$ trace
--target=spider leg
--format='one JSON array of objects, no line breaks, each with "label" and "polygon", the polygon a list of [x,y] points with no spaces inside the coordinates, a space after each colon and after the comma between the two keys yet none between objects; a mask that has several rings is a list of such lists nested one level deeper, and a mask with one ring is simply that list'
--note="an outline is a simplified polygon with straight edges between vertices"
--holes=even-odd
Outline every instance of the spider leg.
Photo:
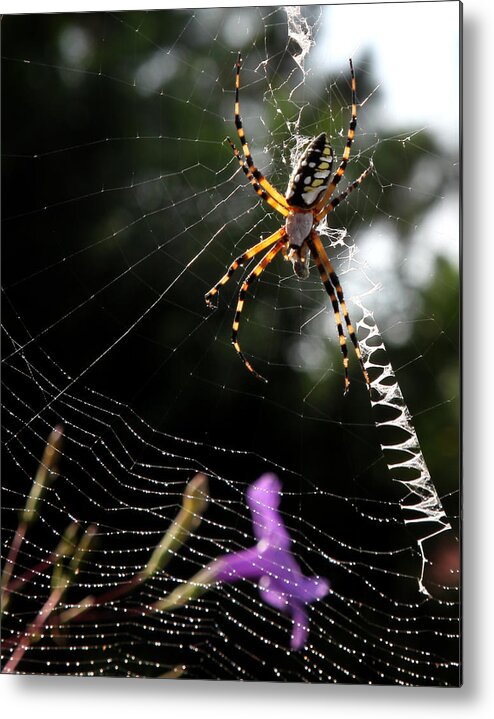
[{"label": "spider leg", "polygon": [[281,214],[286,217],[289,213],[285,206],[276,201],[266,190],[261,187],[250,170],[248,166],[241,156],[234,144],[228,136],[226,139],[229,144],[243,171],[249,180],[257,194],[270,205]]},{"label": "spider leg", "polygon": [[220,288],[228,282],[238,267],[242,265],[249,260],[268,247],[273,244],[285,235],[285,227],[283,227],[265,239],[255,245],[234,260],[225,274],[205,295],[205,300],[208,306],[212,307],[212,297],[217,294]]},{"label": "spider leg", "polygon": [[326,190],[314,207],[317,213],[322,209],[332,195],[336,187],[343,176],[347,166],[350,155],[351,147],[355,134],[355,130],[357,122],[356,85],[355,77],[352,60],[350,59],[351,80],[352,98],[352,113],[348,131],[345,149],[339,166]]},{"label": "spider leg", "polygon": [[343,358],[343,362],[345,373],[345,395],[348,390],[350,384],[348,374],[348,355],[347,348],[340,316],[339,307],[342,310],[350,338],[354,347],[355,353],[360,364],[362,373],[366,382],[368,389],[370,389],[370,380],[367,372],[364,366],[359,344],[346,306],[342,289],[338,278],[317,233],[313,231],[307,241],[317,266],[324,286],[330,298],[334,312]]},{"label": "spider leg", "polygon": [[235,103],[234,120],[241,143],[246,162],[251,173],[259,185],[268,192],[271,197],[283,207],[288,208],[288,204],[286,199],[281,193],[277,191],[255,165],[246,139],[240,114],[239,94],[240,84],[241,54],[239,51],[237,59],[236,68]]},{"label": "spider leg", "polygon": [[348,195],[359,186],[372,171],[373,167],[372,162],[367,169],[353,182],[346,188],[346,190],[333,200],[326,205],[319,213],[315,215],[315,219],[318,223],[321,220],[338,205],[345,200]]},{"label": "spider leg", "polygon": [[332,284],[320,258],[310,238],[308,242],[311,253],[314,259],[322,280],[324,286],[331,302],[335,318],[339,338],[340,346],[343,356],[343,363],[345,375],[345,388],[344,393],[347,393],[350,383],[348,373],[348,364],[349,364],[347,347],[340,315],[338,301]]},{"label": "spider leg", "polygon": [[255,267],[243,283],[240,290],[233,324],[231,340],[234,347],[240,358],[250,372],[257,378],[267,383],[267,380],[255,370],[243,354],[237,340],[241,316],[247,292],[252,283],[264,270],[282,248],[285,244],[285,240],[281,238],[266,254]]}]

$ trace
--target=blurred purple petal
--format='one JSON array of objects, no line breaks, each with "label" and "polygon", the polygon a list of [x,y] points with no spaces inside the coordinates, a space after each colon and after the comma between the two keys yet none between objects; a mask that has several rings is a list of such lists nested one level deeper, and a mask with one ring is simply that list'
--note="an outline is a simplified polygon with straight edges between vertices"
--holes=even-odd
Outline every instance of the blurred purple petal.
[{"label": "blurred purple petal", "polygon": [[325,579],[318,577],[309,577],[301,576],[298,581],[297,590],[294,594],[299,600],[305,603],[311,603],[325,596],[329,590],[329,583]]},{"label": "blurred purple petal", "polygon": [[275,474],[266,473],[248,488],[246,497],[248,506],[252,515],[254,537],[259,540],[268,538],[272,538],[278,546],[289,547],[291,542],[278,509],[281,491],[281,483]]},{"label": "blurred purple petal", "polygon": [[218,558],[212,568],[214,572],[215,577],[218,581],[233,582],[243,579],[256,579],[259,577],[260,555],[257,546],[234,553],[228,554]]},{"label": "blurred purple petal", "polygon": [[309,632],[309,622],[305,606],[294,603],[291,608],[292,610],[292,614],[293,626],[291,638],[291,648],[295,650],[303,649],[307,641]]},{"label": "blurred purple petal", "polygon": [[289,608],[287,596],[284,592],[280,591],[276,583],[268,575],[264,575],[259,582],[259,588],[261,596],[264,601],[280,611],[285,611]]},{"label": "blurred purple petal", "polygon": [[303,648],[307,642],[309,631],[309,621],[306,606],[323,597],[329,592],[329,584],[327,580],[319,577],[306,577],[290,550],[291,540],[278,509],[281,492],[281,483],[274,474],[264,474],[248,488],[246,498],[252,515],[254,535],[258,541],[254,547],[222,556],[209,566],[218,581],[232,583],[242,579],[258,579],[261,597],[266,603],[284,613],[290,614],[293,622],[291,647],[296,650]]}]

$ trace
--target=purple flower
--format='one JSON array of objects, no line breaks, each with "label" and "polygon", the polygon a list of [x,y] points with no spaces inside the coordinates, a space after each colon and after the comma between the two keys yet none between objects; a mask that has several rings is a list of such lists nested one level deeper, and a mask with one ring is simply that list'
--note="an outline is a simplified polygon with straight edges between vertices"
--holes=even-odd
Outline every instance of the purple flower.
[{"label": "purple flower", "polygon": [[219,557],[210,567],[216,580],[230,583],[244,579],[258,580],[261,597],[267,603],[279,610],[291,614],[293,625],[291,640],[291,649],[298,650],[305,646],[309,631],[306,605],[323,597],[329,592],[329,583],[323,578],[304,576],[299,565],[290,550],[291,540],[278,509],[280,501],[281,483],[274,474],[264,474],[248,488],[246,497],[248,506],[252,515],[254,536],[257,540],[257,544],[248,549]]}]

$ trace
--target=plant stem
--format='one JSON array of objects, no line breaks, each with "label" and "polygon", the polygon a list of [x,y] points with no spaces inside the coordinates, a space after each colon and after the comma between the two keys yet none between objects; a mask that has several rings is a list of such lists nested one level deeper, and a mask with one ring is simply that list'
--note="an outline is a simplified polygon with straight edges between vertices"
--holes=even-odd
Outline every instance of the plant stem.
[{"label": "plant stem", "polygon": [[42,458],[38,466],[34,480],[24,508],[20,513],[18,527],[14,535],[9,553],[3,571],[1,581],[1,605],[0,610],[3,614],[9,600],[9,595],[12,590],[9,585],[21,546],[29,526],[37,520],[41,501],[46,488],[50,486],[58,475],[58,461],[60,456],[63,440],[63,429],[62,425],[57,425],[52,431],[49,436],[44,449]]},{"label": "plant stem", "polygon": [[54,589],[36,617],[21,638],[8,662],[1,673],[13,673],[22,658],[34,639],[40,634],[49,617],[56,607],[62,597],[66,588],[65,586]]},{"label": "plant stem", "polygon": [[102,605],[110,603],[128,594],[159,572],[164,568],[199,525],[203,514],[207,507],[209,493],[206,475],[197,474],[186,486],[182,499],[181,509],[154,550],[148,562],[143,569],[136,574],[107,592],[97,597],[89,595],[82,600],[79,605],[64,612],[60,615],[60,623],[65,623],[83,618],[86,622],[98,617],[98,613],[90,611],[96,609]]},{"label": "plant stem", "polygon": [[1,580],[1,611],[3,612],[8,602],[8,595],[12,590],[9,585],[13,569],[16,565],[18,554],[27,530],[27,522],[21,521],[18,526],[13,538],[9,553],[6,560]]}]

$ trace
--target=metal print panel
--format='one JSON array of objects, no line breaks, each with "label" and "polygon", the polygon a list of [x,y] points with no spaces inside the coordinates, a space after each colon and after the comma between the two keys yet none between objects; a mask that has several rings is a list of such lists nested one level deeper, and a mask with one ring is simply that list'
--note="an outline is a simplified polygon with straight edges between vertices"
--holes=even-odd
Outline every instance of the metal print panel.
[{"label": "metal print panel", "polygon": [[[3,276],[2,673],[429,686],[457,686],[461,683],[459,575],[460,503],[459,448],[459,119],[461,6],[457,1],[24,15],[5,16],[2,23],[3,161]],[[432,39],[441,70],[422,51]]]}]

